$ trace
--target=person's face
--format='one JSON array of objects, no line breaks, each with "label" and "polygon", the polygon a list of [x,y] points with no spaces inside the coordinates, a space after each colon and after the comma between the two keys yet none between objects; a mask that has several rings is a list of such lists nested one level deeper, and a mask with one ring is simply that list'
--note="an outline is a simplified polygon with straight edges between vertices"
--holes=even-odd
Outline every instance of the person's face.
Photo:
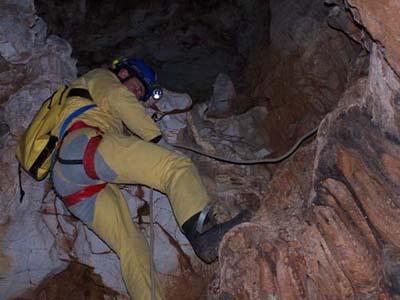
[{"label": "person's face", "polygon": [[[123,83],[128,89],[128,90],[135,94],[138,99],[139,99],[145,95],[145,88],[144,86],[138,78],[134,77],[130,78]],[[128,77],[129,77],[129,73],[126,69],[122,69],[118,74],[118,75],[122,80]]]}]

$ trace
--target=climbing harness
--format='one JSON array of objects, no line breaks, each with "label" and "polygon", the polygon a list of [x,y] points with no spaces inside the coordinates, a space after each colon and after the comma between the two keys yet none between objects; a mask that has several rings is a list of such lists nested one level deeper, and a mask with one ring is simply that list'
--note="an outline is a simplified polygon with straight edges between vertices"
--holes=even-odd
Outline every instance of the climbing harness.
[{"label": "climbing harness", "polygon": [[107,184],[107,182],[99,184],[88,186],[79,191],[69,195],[62,197],[62,199],[66,207],[68,207],[76,204],[85,199],[90,197],[104,189]]},{"label": "climbing harness", "polygon": [[[88,177],[95,180],[99,179],[96,173],[94,161],[95,153],[100,142],[101,142],[103,132],[98,127],[89,125],[82,121],[76,121],[69,127],[73,120],[85,112],[97,106],[96,104],[89,104],[78,109],[73,112],[66,118],[61,127],[59,133],[60,141],[59,141],[56,153],[56,160],[60,163],[70,165],[82,164],[85,171]],[[64,159],[60,157],[59,152],[66,136],[75,131],[84,128],[89,128],[95,130],[97,134],[89,139],[89,141],[85,149],[84,154],[82,159]],[[72,194],[62,197],[64,204],[68,207],[78,203],[83,200],[101,191],[108,183],[101,183],[98,184],[87,186],[80,190]],[[84,89],[72,89],[67,96],[80,96],[92,100],[92,99],[88,91]]]},{"label": "climbing harness", "polygon": [[[65,159],[61,158],[58,150],[56,157],[57,161],[58,161],[62,164],[73,165],[82,164],[85,171],[88,177],[95,180],[99,179],[96,173],[95,169],[95,165],[94,161],[97,148],[102,139],[102,135],[103,133],[98,127],[89,125],[82,121],[78,121],[73,123],[70,128],[63,133],[62,138],[60,142],[60,148],[61,148],[64,138],[71,133],[79,129],[88,128],[96,130],[97,135],[90,138],[84,152],[82,159]],[[103,183],[94,185],[87,186],[80,190],[72,194],[62,197],[62,199],[66,206],[68,207],[77,203],[101,191],[107,185],[107,181]],[[64,125],[62,128],[66,128]]]}]

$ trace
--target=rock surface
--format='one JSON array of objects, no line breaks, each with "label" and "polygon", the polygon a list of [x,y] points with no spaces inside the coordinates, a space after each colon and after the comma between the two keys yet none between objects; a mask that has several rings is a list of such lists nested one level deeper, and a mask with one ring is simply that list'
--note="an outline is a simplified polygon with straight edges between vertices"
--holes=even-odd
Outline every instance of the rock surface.
[{"label": "rock surface", "polygon": [[[371,53],[367,75],[351,81],[336,106],[320,123],[317,140],[297,153],[292,159],[281,166],[274,174],[256,217],[249,223],[240,225],[226,235],[220,248],[221,262],[219,277],[215,280],[213,292],[209,294],[209,299],[399,299],[399,258],[398,225],[400,221],[398,197],[399,133],[398,107],[397,102],[400,81],[393,63],[390,67],[390,54],[381,51],[381,46],[371,42],[368,49]],[[380,4],[364,1],[360,9]],[[382,28],[390,24],[390,17],[381,24]],[[374,21],[364,17],[363,25]],[[354,32],[346,32],[354,37]]]},{"label": "rock surface", "polygon": [[72,79],[77,72],[73,61],[70,57],[71,49],[68,43],[54,36],[43,39],[46,34],[46,29],[41,19],[36,17],[32,1],[11,2],[3,1],[0,5],[1,18],[0,33],[1,74],[0,85],[2,86],[0,118],[3,130],[1,138],[0,149],[1,157],[0,162],[3,174],[0,183],[2,192],[0,198],[0,279],[0,298],[5,299],[20,292],[29,287],[38,285],[42,279],[52,271],[59,270],[66,267],[66,262],[60,260],[58,247],[54,243],[56,238],[49,229],[41,213],[42,205],[41,201],[47,194],[48,190],[44,182],[33,182],[23,174],[22,180],[27,196],[24,202],[19,203],[19,197],[17,169],[17,163],[14,156],[16,141],[28,124],[34,112],[39,106],[44,98],[49,96],[56,87]]},{"label": "rock surface", "polygon": [[[64,34],[71,40],[79,59],[81,70],[109,59],[110,54],[138,53],[161,66],[162,79],[166,79],[172,70],[180,70],[167,83],[185,90],[197,91],[203,100],[187,114],[167,115],[159,122],[167,141],[188,144],[207,152],[233,159],[257,159],[282,153],[304,133],[315,126],[319,126],[317,138],[300,149],[292,158],[278,165],[240,166],[223,163],[188,153],[196,163],[212,197],[219,205],[219,220],[225,220],[246,207],[256,213],[251,221],[240,225],[228,233],[221,244],[219,263],[206,266],[197,260],[177,227],[166,198],[160,193],[154,193],[157,226],[155,260],[169,299],[285,299],[400,299],[399,179],[400,161],[399,103],[400,96],[398,30],[397,19],[398,1],[318,0],[248,1],[193,3],[183,1],[162,6],[160,1],[140,2],[136,8],[121,0],[116,7],[112,2],[101,2],[99,11],[93,10],[94,1],[40,1],[42,13],[59,11],[49,15],[51,32]],[[75,289],[74,299],[128,299],[120,274],[118,259],[97,237],[67,212],[45,182],[35,182],[23,174],[22,182],[27,194],[23,203],[19,203],[17,168],[14,154],[16,142],[43,99],[58,86],[75,78],[77,72],[69,44],[54,35],[47,36],[45,22],[36,15],[32,0],[2,1],[0,8],[0,165],[5,175],[0,180],[0,299],[62,299]],[[148,236],[149,190],[141,187],[125,187],[124,191],[134,218]],[[187,108],[191,103],[191,96],[165,90],[166,101],[158,104],[162,111]],[[105,13],[111,10],[128,12],[115,20]],[[78,37],[79,25],[89,20],[86,32]],[[244,77],[233,73],[249,61]],[[84,288],[70,277],[79,278],[89,283]],[[123,20],[133,28],[128,31],[119,26]],[[225,104],[218,95],[225,95],[231,100]],[[213,81],[215,96],[204,97],[211,94]]]},{"label": "rock surface", "polygon": [[[0,198],[0,299],[7,299],[72,299],[64,297],[71,295],[68,289],[79,287],[79,281],[67,282],[69,277],[82,277],[93,283],[85,289],[80,288],[74,299],[99,299],[100,296],[109,299],[124,299],[128,297],[121,275],[118,258],[108,247],[80,222],[67,211],[51,190],[48,181],[36,182],[22,172],[22,185],[26,193],[23,203],[18,202],[20,193],[18,186],[17,162],[15,158],[15,148],[17,142],[44,99],[51,95],[59,85],[66,84],[75,78],[77,73],[75,62],[71,57],[71,47],[66,41],[53,35],[47,36],[42,20],[36,16],[32,3],[27,1],[20,4],[0,3],[0,12],[8,17],[2,18],[0,29],[0,75],[1,97],[0,122],[1,126],[0,149],[0,164],[5,176],[0,177],[0,185],[2,192]],[[165,286],[175,286],[187,281],[190,276],[204,284],[198,285],[198,289],[191,291],[189,295],[197,295],[201,293],[214,267],[198,269],[199,262],[194,255],[187,241],[178,228],[168,201],[165,195],[154,192],[156,230],[155,253],[155,263]],[[148,236],[149,225],[148,210],[149,190],[141,187],[127,187],[123,190],[127,197],[133,216],[143,230],[144,234]],[[164,117],[160,124],[167,141],[174,142],[179,129],[186,126],[185,113]],[[164,100],[159,108],[164,111],[191,106],[190,96],[165,90]],[[11,28],[18,28],[14,35]]]},{"label": "rock surface", "polygon": [[400,6],[399,1],[387,0],[377,2],[371,1],[347,0],[343,2],[347,3],[351,10],[355,20],[358,24],[363,26],[366,31],[371,35],[381,48],[385,55],[385,57],[398,75],[399,75],[400,65],[400,42],[398,38],[400,31],[400,26],[398,22],[398,13]]},{"label": "rock surface", "polygon": [[115,57],[130,55],[141,57],[154,66],[162,83],[166,88],[179,92],[190,93],[195,102],[208,100],[212,92],[212,86],[218,73],[227,73],[237,85],[241,82],[243,68],[249,55],[259,43],[268,39],[268,28],[269,18],[268,1],[258,0],[237,0],[225,2],[217,1],[166,1],[156,0],[151,2],[118,0],[114,1],[78,0],[65,2],[61,0],[50,1],[36,0],[37,9],[49,25],[50,32],[69,40],[74,50],[74,57],[78,57],[78,68],[81,74],[91,68],[110,63]]},{"label": "rock surface", "polygon": [[213,297],[227,299],[389,299],[397,289],[399,244],[397,228],[400,221],[397,202],[399,189],[397,171],[399,149],[398,134],[392,131],[389,120],[374,114],[374,109],[384,109],[386,105],[381,99],[386,95],[375,94],[375,89],[382,84],[383,74],[372,70],[381,70],[389,81],[397,78],[376,49],[372,53],[369,79],[362,79],[346,93],[335,110],[326,117],[320,126],[317,141],[300,151],[274,175],[256,218],[252,222],[239,226],[226,235],[220,248],[221,262],[218,293]]},{"label": "rock surface", "polygon": [[[271,0],[270,4],[271,10],[271,41],[263,47],[259,47],[255,56],[252,60],[247,73],[249,84],[253,89],[248,98],[260,103],[264,103],[269,111],[269,116],[264,123],[266,143],[275,154],[283,153],[287,149],[295,142],[297,138],[318,125],[322,118],[336,106],[343,92],[354,69],[359,69],[364,60],[365,52],[359,45],[351,40],[341,32],[334,30],[327,23],[333,18],[330,16],[331,8],[324,5],[323,1],[318,0],[296,1],[279,1]],[[346,27],[350,24],[338,21]]]}]

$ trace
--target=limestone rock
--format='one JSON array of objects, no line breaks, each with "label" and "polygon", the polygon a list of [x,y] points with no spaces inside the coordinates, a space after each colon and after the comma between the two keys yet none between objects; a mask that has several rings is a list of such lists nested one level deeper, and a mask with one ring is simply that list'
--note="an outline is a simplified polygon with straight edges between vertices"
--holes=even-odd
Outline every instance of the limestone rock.
[{"label": "limestone rock", "polygon": [[17,4],[11,4],[3,3],[1,12],[0,13],[1,20],[0,27],[0,50],[1,56],[11,63],[25,63],[31,58],[35,49],[35,32],[31,28],[35,26],[36,21],[33,9],[33,5],[30,5],[28,10],[21,9],[22,7]]},{"label": "limestone rock", "polygon": [[67,2],[60,0],[49,1],[36,0],[38,13],[48,22],[49,31],[68,40],[71,44],[79,61],[78,65],[80,74],[94,67],[110,63],[114,57],[131,55],[141,57],[153,65],[159,76],[160,81],[167,89],[191,94],[195,102],[208,100],[212,94],[212,85],[218,73],[227,73],[236,84],[241,81],[242,75],[241,68],[256,46],[268,40],[269,14],[268,1],[256,0],[249,1],[237,0],[229,2],[162,1],[157,0],[150,3],[125,1],[107,2],[73,0]]},{"label": "limestone rock", "polygon": [[[398,174],[399,139],[397,118],[398,108],[393,100],[396,96],[399,80],[375,45],[372,54],[368,79],[362,78],[352,86],[339,102],[338,108],[326,116],[320,127],[316,145],[318,150],[303,157],[309,146],[300,151],[275,174],[269,186],[268,195],[262,202],[261,208],[252,223],[239,225],[225,236],[220,249],[221,260],[218,296],[233,299],[396,299],[398,292],[399,241]],[[303,169],[308,176],[299,177],[294,169]]]},{"label": "limestone rock", "polygon": [[390,63],[399,75],[398,70],[400,70],[400,42],[397,37],[398,37],[400,31],[400,27],[398,24],[398,12],[400,5],[397,1],[392,0],[378,1],[380,2],[372,1],[346,0],[357,22],[365,28],[365,29],[384,50],[385,55]]},{"label": "limestone rock", "polygon": [[233,99],[236,95],[234,84],[226,74],[218,74],[214,84],[214,88],[213,95],[208,106],[207,111],[207,116],[212,118],[216,118],[227,117],[231,114],[233,109],[232,104]]},{"label": "limestone rock", "polygon": [[[272,0],[270,3],[272,19],[270,27],[271,37],[270,43],[257,49],[257,54],[249,69],[248,80],[254,88],[248,98],[254,98],[264,102],[269,112],[269,117],[263,125],[265,136],[274,144],[267,144],[271,151],[277,155],[283,153],[295,143],[297,138],[317,126],[324,116],[337,106],[337,102],[346,88],[351,75],[356,69],[365,70],[365,51],[359,44],[355,43],[340,31],[334,30],[329,26],[331,8],[326,6],[320,0],[294,1],[282,1]],[[344,28],[350,27],[345,23]]]},{"label": "limestone rock", "polygon": [[[399,178],[400,174],[399,89],[398,4],[394,1],[325,0],[283,1],[183,2],[161,5],[161,1],[133,4],[141,7],[115,7],[112,2],[95,3],[102,7],[97,12],[90,8],[94,1],[40,1],[42,11],[56,11],[49,27],[36,15],[32,0],[4,0],[0,5],[0,163],[4,175],[0,179],[0,299],[60,297],[51,287],[72,288],[62,284],[66,277],[82,274],[97,286],[105,286],[92,295],[126,300],[127,294],[120,274],[118,257],[89,230],[72,216],[50,190],[47,182],[35,182],[23,173],[22,184],[27,194],[23,203],[19,202],[18,175],[14,154],[17,141],[43,99],[75,77],[77,72],[70,45],[62,39],[46,33],[61,33],[70,39],[81,62],[80,71],[107,61],[114,55],[139,54],[157,66],[162,81],[180,89],[194,91],[197,98],[203,101],[218,73],[226,73],[232,80],[219,76],[226,88],[222,92],[233,100],[226,107],[217,101],[209,106],[216,114],[206,114],[207,103],[196,104],[191,112],[165,116],[160,123],[167,142],[192,145],[210,153],[234,159],[256,159],[283,152],[313,126],[320,126],[317,139],[303,147],[289,160],[274,166],[240,166],[223,163],[188,153],[196,163],[212,198],[220,204],[219,219],[224,220],[246,207],[256,213],[250,222],[242,224],[226,234],[219,250],[219,264],[205,266],[197,260],[177,226],[165,195],[155,192],[156,236],[155,260],[169,299],[207,298],[212,299],[400,299]],[[133,217],[147,237],[149,233],[148,203],[151,191],[141,187],[123,187]],[[166,101],[158,104],[162,111],[185,108],[192,104],[191,96],[165,90]],[[87,15],[94,22],[78,35],[79,27]],[[250,64],[243,74],[237,73],[248,60]],[[87,291],[83,289],[73,297],[87,297]],[[109,14],[113,9],[121,16],[114,19]],[[64,14],[75,16],[57,23]],[[234,97],[234,85],[242,92]]]}]

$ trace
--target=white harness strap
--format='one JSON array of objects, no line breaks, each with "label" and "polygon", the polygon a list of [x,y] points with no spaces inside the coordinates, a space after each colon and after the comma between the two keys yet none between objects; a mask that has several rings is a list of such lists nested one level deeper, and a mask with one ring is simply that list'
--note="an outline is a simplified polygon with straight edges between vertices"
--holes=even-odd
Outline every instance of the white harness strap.
[{"label": "white harness strap", "polygon": [[213,205],[209,204],[208,205],[204,207],[199,216],[197,221],[196,228],[196,232],[198,233],[202,233],[203,229],[203,226],[206,218],[209,212]]}]

